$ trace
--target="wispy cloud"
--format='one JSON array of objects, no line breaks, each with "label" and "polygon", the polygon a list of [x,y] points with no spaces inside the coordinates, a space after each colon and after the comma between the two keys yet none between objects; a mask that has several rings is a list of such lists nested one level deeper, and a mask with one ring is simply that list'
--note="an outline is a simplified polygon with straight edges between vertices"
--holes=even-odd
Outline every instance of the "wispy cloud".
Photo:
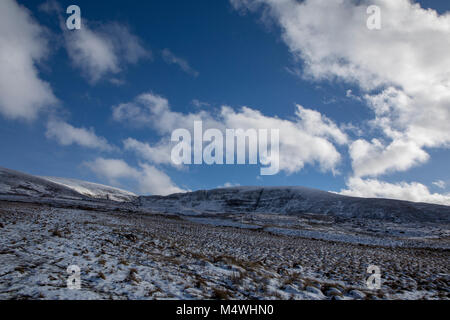
[{"label": "wispy cloud", "polygon": [[106,77],[111,77],[110,82],[117,83],[117,78],[113,76],[124,70],[127,65],[137,63],[141,60],[151,58],[151,51],[145,49],[141,41],[136,35],[132,34],[127,27],[116,22],[100,25],[95,28],[93,23],[91,27],[85,20],[83,26],[80,30],[74,31],[65,30],[65,41],[67,50],[74,66],[80,69],[85,77],[93,84]]},{"label": "wispy cloud", "polygon": [[40,9],[49,14],[56,14],[59,20],[61,29],[63,31],[65,47],[74,67],[78,68],[91,84],[95,84],[105,78],[114,84],[123,84],[123,79],[116,78],[118,74],[125,70],[128,65],[137,64],[139,61],[152,58],[152,52],[144,46],[143,41],[136,35],[131,32],[129,27],[116,21],[104,23],[93,21],[89,21],[83,17],[81,29],[77,30],[67,30],[63,14],[63,9],[59,3],[54,0],[49,0],[40,5]]},{"label": "wispy cloud", "polygon": [[206,107],[210,106],[210,104],[206,102],[201,101],[197,99],[193,99],[190,103],[196,107],[200,108],[202,107]]},{"label": "wispy cloud", "polygon": [[432,183],[432,184],[437,187],[441,189],[445,189],[447,184],[446,183],[445,181],[439,180]]},{"label": "wispy cloud", "polygon": [[199,72],[192,68],[186,60],[177,56],[168,49],[167,48],[163,50],[162,51],[162,56],[165,62],[169,64],[174,64],[178,66],[185,72],[195,77],[199,76]]}]

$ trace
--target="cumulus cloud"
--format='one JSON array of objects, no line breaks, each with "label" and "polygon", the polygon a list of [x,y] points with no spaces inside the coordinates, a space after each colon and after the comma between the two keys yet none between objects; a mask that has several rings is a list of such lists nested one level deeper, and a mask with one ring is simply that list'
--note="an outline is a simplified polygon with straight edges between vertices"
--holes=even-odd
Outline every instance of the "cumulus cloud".
[{"label": "cumulus cloud", "polygon": [[[146,93],[138,96],[133,102],[123,103],[113,107],[113,119],[122,122],[127,123],[132,126],[147,126],[152,125],[161,133],[171,132],[173,127],[184,125],[185,118],[183,114],[170,111],[169,103],[167,99],[161,96],[151,93]],[[199,119],[198,117],[193,117],[192,120]]]},{"label": "cumulus cloud", "polygon": [[347,140],[346,135],[329,119],[321,115],[316,111],[297,105],[295,115],[297,117],[292,120],[287,120],[263,115],[260,111],[252,109],[248,107],[243,107],[238,112],[229,107],[222,107],[220,114],[221,119],[227,128],[258,129],[280,129],[280,149],[279,153],[280,165],[280,169],[289,174],[297,172],[304,168],[305,164],[315,165],[319,165],[321,170],[337,172],[337,167],[341,159],[341,155],[337,150],[335,144],[344,144]]},{"label": "cumulus cloud", "polygon": [[172,147],[170,141],[162,141],[154,146],[152,146],[148,143],[141,142],[133,138],[129,138],[123,141],[125,150],[133,151],[139,156],[143,159],[147,161],[158,165],[163,164],[173,165],[171,158],[171,149]]},{"label": "cumulus cloud", "polygon": [[[403,195],[405,199],[432,200],[439,196],[430,194],[426,188],[419,184],[404,184],[392,185],[376,180],[363,180],[362,177],[373,177],[396,171],[405,171],[430,160],[427,148],[448,148],[450,144],[450,57],[450,14],[439,15],[435,10],[421,8],[420,4],[407,0],[351,0],[347,1],[337,0],[230,0],[234,7],[242,12],[262,10],[264,19],[273,21],[281,27],[282,37],[296,61],[301,61],[297,74],[314,81],[330,81],[339,80],[359,87],[361,95],[357,96],[351,91],[347,91],[347,96],[366,103],[375,115],[370,122],[373,130],[367,133],[368,137],[362,137],[350,144],[350,153],[355,177],[349,181],[349,187],[356,192],[356,187],[385,187],[395,198]],[[371,4],[381,8],[381,30],[370,30],[365,26],[369,16],[366,11]],[[364,195],[390,195],[378,192],[365,192]],[[419,197],[415,192],[424,192]],[[399,192],[400,188],[409,192]]]},{"label": "cumulus cloud", "polygon": [[[103,25],[99,25],[88,23],[84,18],[82,29],[74,31],[65,30],[64,34],[67,51],[75,67],[79,68],[93,85],[103,78],[109,76],[118,74],[129,64],[136,64],[139,60],[151,57],[151,52],[143,47],[141,40],[136,35],[132,34],[127,27],[118,23],[110,23]],[[113,76],[111,81],[118,81]]]},{"label": "cumulus cloud", "polygon": [[75,144],[85,147],[89,148],[96,149],[103,151],[113,151],[115,148],[109,144],[105,138],[97,136],[92,128],[88,129],[84,128],[77,128],[63,121],[55,120],[48,121],[46,135],[48,138],[55,139],[60,145],[67,146]]},{"label": "cumulus cloud", "polygon": [[[428,160],[423,148],[430,147],[448,147],[450,142],[450,71],[450,57],[448,53],[450,49],[450,15],[440,15],[435,11],[422,9],[420,5],[407,0],[390,1],[386,0],[355,1],[323,0],[316,1],[308,0],[301,2],[290,0],[275,1],[271,0],[231,0],[236,8],[255,10],[262,6],[281,27],[283,39],[294,56],[303,61],[305,76],[315,80],[325,80],[338,79],[358,85],[366,93],[363,98],[374,111],[376,117],[372,124],[381,129],[387,141],[375,147],[385,149],[378,158],[382,160],[379,167],[372,162],[364,169],[364,159],[352,157],[357,171],[372,175],[378,175],[391,170],[404,170]],[[379,5],[382,13],[382,29],[374,31],[366,28],[367,15],[366,10],[369,5]],[[411,158],[394,156],[398,153],[391,151],[401,144],[408,144]],[[367,154],[353,153],[365,158]]]},{"label": "cumulus cloud", "polygon": [[0,5],[0,112],[6,118],[31,120],[35,119],[39,112],[57,103],[57,99],[48,83],[40,78],[37,64],[47,58],[49,54],[46,30],[37,23],[26,8],[18,4],[13,0],[1,0]]},{"label": "cumulus cloud", "polygon": [[387,146],[383,145],[379,140],[374,139],[370,142],[360,138],[352,143],[349,150],[351,158],[353,159],[353,165],[354,175],[358,177],[369,176],[376,176],[384,173],[398,171],[404,171],[412,167],[425,162],[429,159],[429,155],[418,146],[414,141],[408,140],[395,140]]},{"label": "cumulus cloud", "polygon": [[[334,171],[342,158],[334,145],[345,145],[348,141],[346,134],[341,131],[335,123],[318,112],[299,105],[295,106],[295,120],[287,120],[263,115],[260,111],[247,107],[243,107],[237,111],[230,107],[224,106],[218,111],[212,110],[186,114],[172,111],[167,99],[151,93],[139,95],[134,101],[113,107],[113,116],[115,120],[139,126],[146,126],[151,127],[161,135],[170,135],[174,129],[184,128],[192,132],[194,121],[202,120],[204,130],[215,127],[225,133],[225,129],[280,129],[280,169],[289,174],[300,171],[307,163],[313,165],[318,164],[323,171]],[[160,156],[163,157],[166,151],[159,147],[154,155],[149,154],[154,151],[151,146],[145,146],[129,140],[128,144],[133,145],[135,150],[147,154],[147,161],[151,158],[162,163]]]},{"label": "cumulus cloud", "polygon": [[168,64],[174,64],[181,68],[180,69],[188,74],[193,76],[196,77],[199,75],[199,72],[192,68],[186,60],[177,56],[168,49],[167,48],[163,50],[162,51],[162,56],[164,61]]},{"label": "cumulus cloud", "polygon": [[[448,37],[450,15],[439,16],[435,11],[422,9],[420,5],[407,0],[390,1],[382,0],[343,1],[339,0],[306,0],[301,2],[294,0],[230,0],[236,7],[254,9],[263,6],[282,28],[283,39],[293,54],[304,61],[307,74],[316,79],[338,78],[357,83],[363,88],[368,90],[383,86],[388,83],[402,85],[406,90],[419,92],[426,87],[432,86],[446,96],[445,89],[448,84],[448,68],[450,60],[447,54],[450,44]],[[382,29],[375,31],[366,29],[367,9],[371,4],[380,6],[382,14]],[[424,71],[430,72],[424,77]],[[440,59],[430,59],[431,56]]]},{"label": "cumulus cloud", "polygon": [[143,163],[139,164],[138,169],[127,164],[124,160],[118,159],[112,159],[98,158],[93,161],[83,163],[87,167],[100,177],[107,179],[110,184],[120,186],[120,181],[127,180],[137,183],[140,193],[144,194],[161,195],[166,195],[175,193],[186,192],[186,191],[176,186],[167,174],[150,165]]},{"label": "cumulus cloud", "polygon": [[341,190],[340,194],[351,196],[374,198],[385,198],[420,202],[433,203],[445,205],[450,205],[450,194],[445,194],[431,193],[425,185],[416,182],[408,183],[404,182],[396,183],[389,183],[377,180],[378,179],[372,179],[350,178],[347,185],[349,189]]}]

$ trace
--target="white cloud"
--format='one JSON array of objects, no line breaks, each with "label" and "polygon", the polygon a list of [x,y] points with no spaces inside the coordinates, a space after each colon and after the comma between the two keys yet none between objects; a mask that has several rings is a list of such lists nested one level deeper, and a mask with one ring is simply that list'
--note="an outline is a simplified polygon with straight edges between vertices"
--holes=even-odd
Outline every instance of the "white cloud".
[{"label": "white cloud", "polygon": [[148,143],[144,143],[132,138],[129,138],[123,141],[125,150],[129,150],[133,151],[145,160],[155,164],[166,164],[173,165],[171,158],[171,150],[172,146],[170,141],[162,141],[157,144],[158,145],[152,146]]},{"label": "white cloud", "polygon": [[327,137],[335,141],[339,144],[346,144],[348,141],[348,137],[338,128],[334,122],[321,114],[320,112],[302,107],[301,105],[297,105],[296,115],[301,119],[302,119],[301,123],[304,131],[316,136],[323,137]]},{"label": "white cloud", "polygon": [[194,121],[202,120],[205,127],[212,128],[222,128],[223,124],[215,120],[209,112],[203,111],[185,114],[178,112],[171,111],[168,100],[162,96],[151,93],[144,93],[135,98],[132,102],[120,104],[113,107],[113,119],[117,121],[126,123],[133,126],[140,127],[144,126],[151,127],[156,130],[159,134],[171,134],[173,130],[180,128],[185,128],[189,130],[193,130]]},{"label": "white cloud", "polygon": [[[184,128],[192,132],[194,121],[203,120],[203,129],[216,128],[223,131],[227,129],[280,129],[280,169],[289,174],[300,171],[307,163],[313,165],[318,164],[322,170],[336,172],[336,168],[340,161],[341,157],[334,144],[346,144],[348,140],[346,135],[329,119],[316,111],[297,105],[295,114],[296,118],[292,120],[287,120],[263,115],[260,111],[243,106],[238,112],[224,105],[219,111],[213,110],[185,114],[171,110],[167,99],[157,95],[147,93],[139,96],[132,102],[119,105],[113,108],[113,119],[141,126],[145,125],[154,129],[161,135],[170,135],[174,129]],[[149,157],[147,151],[147,161],[152,157],[159,158],[159,153]],[[140,145],[141,154],[144,148]],[[147,146],[146,151],[151,150]]]},{"label": "white cloud", "polygon": [[[363,93],[361,97],[375,113],[375,117],[371,123],[375,129],[380,129],[383,137],[371,142],[361,140],[352,145],[353,151],[352,155],[353,165],[357,175],[375,176],[393,171],[402,171],[423,163],[430,159],[425,148],[448,148],[450,144],[450,61],[450,14],[439,15],[436,11],[422,9],[419,4],[406,0],[372,0],[352,1],[330,0],[307,0],[303,1],[289,0],[230,0],[237,9],[257,10],[264,7],[264,18],[270,17],[281,27],[283,40],[295,58],[303,62],[303,77],[315,80],[342,80],[359,86]],[[369,30],[366,26],[367,15],[366,10],[369,5],[377,5],[381,8],[382,30]]]},{"label": "white cloud", "polygon": [[94,131],[94,129],[78,128],[74,127],[66,122],[55,120],[48,121],[46,135],[49,138],[55,139],[58,143],[64,146],[68,146],[73,144],[77,144],[81,146],[94,149],[98,149],[102,151],[111,151],[115,149],[114,147],[109,144],[105,138],[97,136]]},{"label": "white cloud", "polygon": [[353,91],[350,89],[349,88],[346,92],[346,97],[357,101],[362,101],[361,97],[358,96],[353,94]]},{"label": "white cloud", "polygon": [[40,78],[36,65],[48,57],[49,53],[46,30],[37,23],[26,8],[17,4],[15,0],[1,0],[0,5],[0,112],[6,118],[31,120],[35,119],[39,112],[57,103],[57,99],[48,83]]},{"label": "white cloud", "polygon": [[337,172],[336,168],[340,162],[341,156],[332,142],[333,141],[337,144],[344,144],[347,140],[345,134],[341,132],[333,122],[316,111],[297,105],[295,113],[297,117],[292,120],[286,120],[263,115],[260,111],[245,107],[241,108],[238,112],[229,107],[222,107],[220,116],[226,128],[259,129],[280,129],[280,169],[289,174],[297,172],[304,168],[306,164],[314,165],[318,164],[321,170]]},{"label": "white cloud", "polygon": [[82,29],[72,32],[66,32],[66,44],[69,55],[74,65],[82,70],[85,76],[87,76],[92,83],[99,81],[106,74],[110,73],[117,74],[120,70],[118,57],[114,53],[113,43],[107,38],[90,30],[86,25]]},{"label": "white cloud", "polygon": [[446,183],[445,181],[439,180],[432,183],[432,184],[437,187],[441,189],[445,189],[447,184]]},{"label": "white cloud", "polygon": [[151,51],[145,48],[140,38],[130,32],[128,27],[117,22],[101,23],[88,20],[83,16],[80,30],[68,30],[65,21],[66,17],[64,8],[55,0],[48,0],[39,6],[40,10],[49,14],[54,14],[58,17],[60,26],[64,35],[65,46],[73,65],[81,71],[91,84],[95,84],[105,78],[111,83],[115,85],[122,85],[124,80],[116,76],[121,72],[130,64],[135,64],[144,59],[150,59],[152,55]]},{"label": "white cloud", "polygon": [[128,180],[138,183],[139,190],[142,194],[165,195],[176,193],[185,192],[187,191],[176,186],[167,174],[150,165],[143,163],[140,164],[138,168],[131,167],[124,161],[120,159],[113,159],[97,158],[96,160],[84,163],[87,167],[99,176],[107,179],[110,184],[120,186],[120,180]]},{"label": "white cloud", "polygon": [[450,194],[446,194],[430,193],[429,189],[424,185],[416,182],[408,183],[404,182],[396,183],[389,183],[373,179],[350,178],[347,184],[348,189],[344,190],[341,190],[340,194],[351,196],[373,198],[384,198],[422,202],[446,205],[450,205]]},{"label": "white cloud", "polygon": [[109,36],[114,45],[115,50],[117,55],[121,56],[123,60],[127,63],[134,64],[138,63],[140,59],[151,58],[151,51],[145,48],[141,39],[137,36],[131,33],[128,27],[116,22],[105,25],[102,31],[108,36]]},{"label": "white cloud", "polygon": [[360,139],[353,142],[350,147],[350,155],[353,160],[353,165],[354,175],[358,177],[369,176],[376,176],[384,173],[396,171],[404,171],[421,163],[425,163],[429,158],[429,155],[424,151],[414,142],[410,140],[395,140],[387,146],[383,145],[379,140],[374,139],[370,142]]},{"label": "white cloud", "polygon": [[241,185],[237,183],[226,182],[224,185],[220,185],[215,188],[221,189],[219,188],[226,188],[237,187]]},{"label": "white cloud", "polygon": [[201,101],[197,99],[193,99],[191,102],[194,106],[199,108],[202,107],[206,107],[210,106],[210,104],[206,102]]},{"label": "white cloud", "polygon": [[153,194],[158,195],[166,195],[176,193],[183,193],[191,190],[186,190],[182,189],[175,185],[169,176],[162,171],[153,166],[146,164],[141,164],[141,175],[138,179],[140,187],[141,192]]},{"label": "white cloud", "polygon": [[[304,61],[307,73],[316,79],[327,79],[335,77],[355,82],[365,89],[372,89],[387,83],[403,85],[409,89],[417,89],[432,85],[447,85],[448,77],[442,66],[449,66],[450,60],[447,54],[450,44],[448,37],[450,15],[440,16],[434,11],[421,9],[420,5],[412,3],[408,0],[374,0],[352,1],[330,0],[306,0],[301,2],[293,0],[231,0],[236,7],[247,7],[254,9],[261,5],[265,5],[271,15],[282,28],[284,40],[293,54]],[[381,7],[382,17],[382,30],[370,31],[366,26],[367,15],[366,10],[369,5],[377,5]],[[431,72],[423,78],[425,69]],[[443,58],[435,61],[429,57]],[[445,94],[442,86],[440,93]]]},{"label": "white cloud", "polygon": [[117,184],[117,180],[123,178],[132,178],[138,176],[139,172],[138,170],[129,166],[125,161],[118,159],[113,159],[97,158],[95,161],[83,163],[98,175],[107,179],[114,184]]},{"label": "white cloud", "polygon": [[110,77],[110,81],[117,81],[117,78],[111,76],[120,73],[124,69],[127,64],[136,64],[139,60],[151,57],[151,52],[143,47],[140,39],[135,35],[130,32],[128,28],[118,23],[111,23],[94,27],[94,23],[90,24],[84,18],[82,28],[79,30],[71,31],[64,29],[65,42],[68,53],[75,67],[79,68],[93,85],[105,77]]},{"label": "white cloud", "polygon": [[164,49],[163,51],[162,49],[162,56],[165,62],[169,64],[173,64],[177,65],[185,72],[195,77],[199,76],[199,72],[192,68],[186,60],[177,56],[174,54],[168,49]]},{"label": "white cloud", "polygon": [[[172,131],[174,127],[182,127],[186,119],[183,114],[170,111],[168,100],[161,96],[149,93],[139,95],[133,102],[120,104],[113,107],[113,119],[121,122],[125,122],[133,126],[147,126],[152,125],[161,133],[167,133]],[[200,117],[195,117],[195,119],[201,119],[201,114]]]}]

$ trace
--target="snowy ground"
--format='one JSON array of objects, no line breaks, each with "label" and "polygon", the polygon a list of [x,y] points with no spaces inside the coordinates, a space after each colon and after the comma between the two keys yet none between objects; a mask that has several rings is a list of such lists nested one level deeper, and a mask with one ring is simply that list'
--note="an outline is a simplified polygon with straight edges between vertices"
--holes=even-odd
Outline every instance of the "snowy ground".
[{"label": "snowy ground", "polygon": [[[0,201],[0,299],[163,299],[167,298],[188,299],[333,299],[342,299],[450,299],[449,249],[430,249],[368,246],[350,243],[318,240],[275,234],[260,229],[224,227],[184,220],[178,217],[125,212],[56,208],[48,205]],[[383,280],[381,290],[369,290],[366,286],[366,267],[371,264],[380,266]],[[81,290],[69,290],[66,285],[68,265],[78,265],[81,270]]]},{"label": "snowy ground", "polygon": [[234,227],[253,229],[259,229],[270,233],[295,236],[305,238],[350,243],[382,246],[436,248],[450,249],[450,229],[448,224],[436,223],[399,223],[367,219],[345,218],[322,215],[308,214],[285,215],[275,214],[246,213],[244,214],[203,214],[199,217],[183,216],[186,220],[215,226]]}]

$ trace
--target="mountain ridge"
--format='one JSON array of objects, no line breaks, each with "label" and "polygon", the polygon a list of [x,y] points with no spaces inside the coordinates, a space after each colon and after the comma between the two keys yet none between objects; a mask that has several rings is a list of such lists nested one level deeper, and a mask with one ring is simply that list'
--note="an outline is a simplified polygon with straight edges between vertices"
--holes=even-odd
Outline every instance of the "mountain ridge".
[{"label": "mountain ridge", "polygon": [[97,199],[113,200],[114,201],[125,202],[134,200],[138,196],[135,194],[126,190],[105,185],[76,179],[56,177],[40,177],[47,180],[70,188],[84,195]]},{"label": "mountain ridge", "polygon": [[171,213],[179,213],[187,215],[215,214],[224,213],[243,213],[247,212],[281,214],[302,214],[309,213],[335,216],[345,218],[363,218],[396,221],[435,222],[450,222],[450,206],[422,203],[391,199],[369,198],[350,197],[330,192],[304,187],[230,187],[208,190],[201,190],[188,193],[181,193],[165,196],[141,196],[137,200],[140,207]]},{"label": "mountain ridge", "polygon": [[80,200],[96,199],[99,200],[109,200],[121,202],[128,202],[134,200],[137,196],[131,192],[95,183],[73,179],[44,177],[37,176],[24,173],[10,169],[0,167],[0,194],[25,196],[32,197],[49,197]]},{"label": "mountain ridge", "polygon": [[196,216],[206,215],[262,213],[285,215],[294,215],[313,214],[345,219],[352,218],[372,219],[399,222],[429,222],[450,223],[450,206],[388,199],[351,197],[321,190],[298,186],[279,186],[271,187],[245,186],[200,190],[187,193],[178,193],[166,196],[138,196],[130,192],[116,188],[94,183],[73,179],[49,177],[39,177],[0,167],[0,194],[7,195],[17,195],[38,198],[45,197],[55,199],[96,200],[122,202],[135,207],[144,212],[156,212]]}]

